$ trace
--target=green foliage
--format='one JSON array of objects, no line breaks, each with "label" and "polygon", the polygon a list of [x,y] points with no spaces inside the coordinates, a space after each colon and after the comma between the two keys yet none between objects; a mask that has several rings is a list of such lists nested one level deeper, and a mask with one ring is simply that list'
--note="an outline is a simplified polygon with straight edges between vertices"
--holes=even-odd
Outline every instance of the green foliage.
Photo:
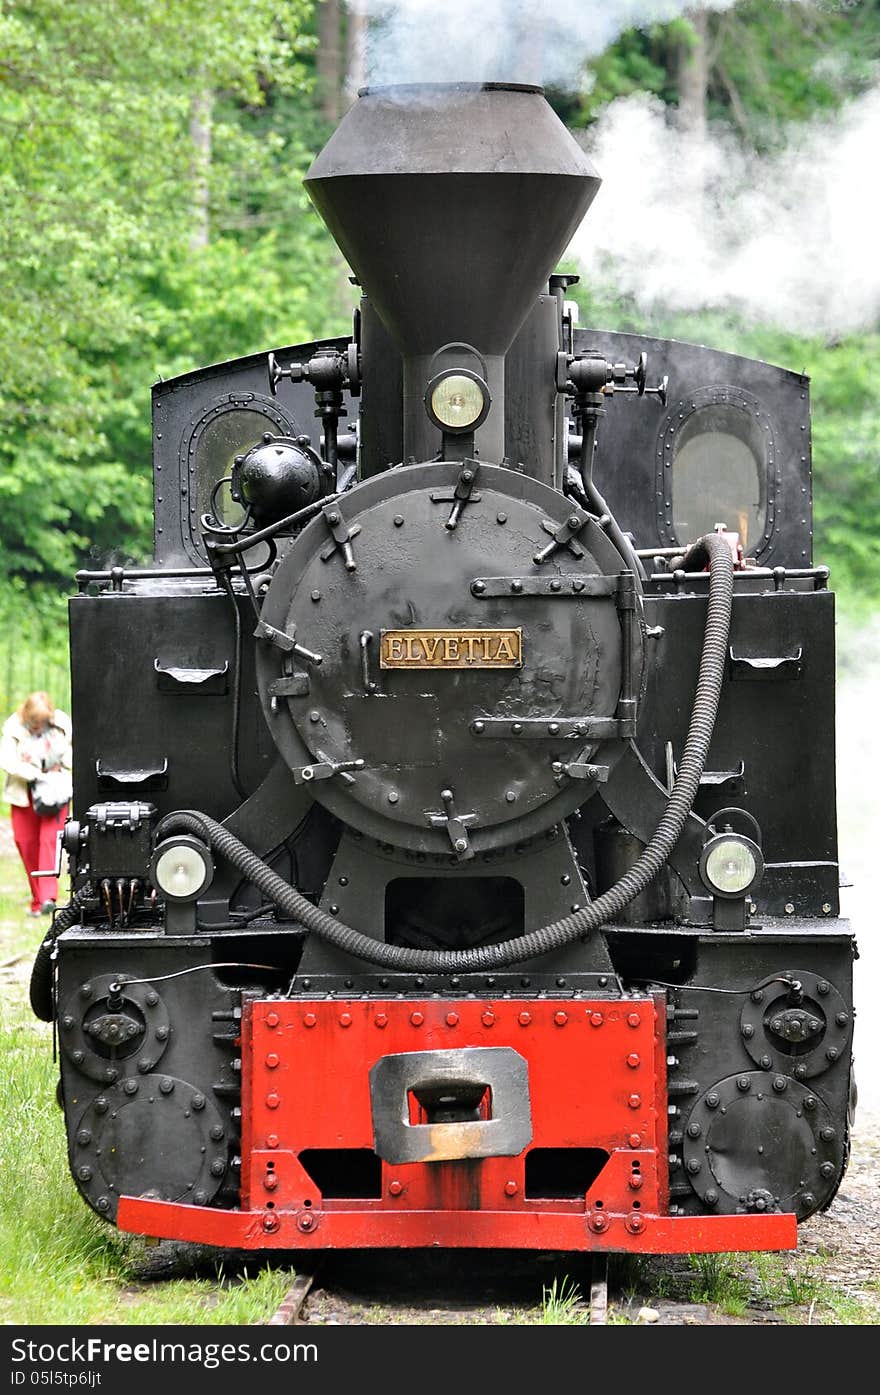
[{"label": "green foliage", "polygon": [[[63,1117],[54,1100],[58,1066],[53,1058],[51,1026],[35,1021],[26,997],[30,964],[45,927],[28,918],[26,881],[18,854],[0,851],[0,961],[3,967],[0,1001],[0,1118],[0,1321],[16,1324],[98,1324],[110,1321],[128,1325],[181,1324],[246,1325],[268,1322],[294,1278],[283,1260],[234,1258],[212,1248],[166,1243],[154,1250],[140,1237],[121,1233],[97,1217],[82,1200],[68,1169]],[[62,898],[67,894],[66,876],[61,883]]]},{"label": "green foliage", "polygon": [[748,1286],[740,1272],[736,1256],[723,1253],[703,1253],[690,1256],[691,1266],[696,1276],[694,1283],[694,1298],[699,1302],[717,1303],[726,1311],[733,1314],[740,1314],[744,1311],[749,1294]]},{"label": "green foliage", "polygon": [[[43,583],[21,633],[42,633],[76,567],[147,558],[152,543],[149,388],[157,378],[282,343],[345,331],[353,301],[344,266],[302,189],[302,175],[329,132],[313,99],[316,0],[184,0],[174,6],[134,0],[0,0],[0,262],[4,267],[0,359],[0,573],[21,610],[26,587]],[[873,561],[873,521],[880,511],[879,412],[872,387],[880,361],[878,335],[866,333],[832,345],[795,339],[714,316],[684,321],[618,301],[595,306],[584,321],[670,333],[803,368],[812,376],[817,555],[834,567],[836,585],[873,599],[880,589]],[[829,110],[875,81],[880,50],[880,0],[863,0],[855,7],[743,0],[707,15],[707,116],[737,126],[749,145],[770,148],[789,122]],[[626,33],[587,66],[581,93],[550,95],[570,125],[588,125],[613,97],[649,90],[672,108],[678,103],[680,67],[700,41],[688,17]]]},{"label": "green foliage", "polygon": [[559,1282],[555,1276],[549,1285],[544,1285],[542,1291],[542,1323],[549,1325],[578,1325],[588,1321],[588,1309],[585,1309],[580,1289],[568,1276],[563,1276]]},{"label": "green foliage", "polygon": [[[75,391],[84,385],[77,371],[80,350],[116,335],[120,321],[134,328],[139,309],[130,296],[131,278],[151,258],[186,242],[192,231],[196,170],[189,128],[195,98],[222,87],[251,102],[262,102],[261,73],[289,86],[303,77],[300,65],[291,65],[293,38],[290,25],[305,12],[304,0],[227,0],[221,5],[195,0],[180,6],[156,6],[149,0],[82,0],[74,7],[61,0],[19,0],[0,8],[0,169],[3,173],[4,211],[0,233],[7,276],[7,322],[0,347],[0,374],[4,407],[22,420],[53,383],[72,390],[51,402],[60,421],[92,421]],[[212,143],[222,152],[230,123],[215,119]]]},{"label": "green foliage", "polygon": [[[158,376],[304,334],[307,303],[310,321],[327,319],[338,292],[337,260],[302,195],[299,179],[312,153],[296,123],[308,104],[311,0],[190,0],[173,7],[146,0],[5,0],[0,6],[0,249],[5,275],[0,356],[0,576],[68,578],[74,566],[117,550],[142,557],[150,548],[149,384]],[[209,134],[209,146],[199,146],[192,123],[198,117]],[[317,285],[330,284],[324,311]]]},{"label": "green foliage", "polygon": [[[102,382],[101,421],[104,450],[128,481],[127,518],[107,513],[94,520],[89,535],[88,560],[97,564],[148,557],[152,543],[152,516],[150,387],[153,382],[205,365],[275,346],[339,332],[350,324],[351,308],[344,301],[336,264],[311,226],[298,240],[286,245],[282,230],[269,229],[244,244],[230,232],[181,258],[170,252],[158,257],[136,280],[132,292],[142,310],[137,332],[119,335],[107,357]],[[315,287],[327,286],[323,305]]]},{"label": "green foliage", "polygon": [[808,360],[812,380],[815,532],[820,551],[831,563],[837,589],[856,598],[863,609],[880,600],[880,576],[877,565],[877,521],[880,516],[880,400],[876,386],[880,372],[880,333],[849,338],[832,346],[811,345],[812,353]]},{"label": "green foliage", "polygon": [[643,1304],[707,1304],[710,1324],[718,1321],[720,1312],[741,1321],[764,1321],[771,1317],[794,1325],[877,1324],[877,1305],[869,1283],[860,1285],[860,1293],[851,1295],[823,1277],[822,1261],[807,1243],[796,1251],[711,1253],[658,1257],[613,1256],[609,1289],[609,1321],[636,1321]]},{"label": "green foliage", "polygon": [[[877,63],[880,56],[880,2],[865,0],[856,5],[817,5],[784,0],[741,0],[728,8],[706,12],[707,116],[735,125],[755,148],[770,146],[782,125],[834,109],[876,82]],[[641,29],[630,29],[584,67],[580,92],[550,95],[558,112],[572,126],[590,126],[610,100],[637,92],[651,92],[672,108],[678,105],[680,66],[692,57],[698,40],[692,20],[685,16]]]},{"label": "green foliage", "polygon": [[66,595],[56,587],[47,584],[27,585],[22,578],[0,579],[0,722],[33,690],[46,690],[58,706],[70,712],[70,685]]},{"label": "green foliage", "polygon": [[665,24],[656,24],[643,29],[627,29],[619,39],[586,65],[580,92],[566,95],[554,92],[549,94],[557,112],[568,124],[576,128],[590,125],[611,100],[639,92],[655,94],[668,104],[677,102],[675,70],[679,53],[689,51],[694,41],[693,27],[685,20],[677,19]]},{"label": "green foliage", "polygon": [[779,127],[791,121],[807,119],[838,107],[843,100],[858,94],[876,81],[876,66],[880,53],[880,4],[875,0],[863,0],[859,5],[824,5],[742,0],[737,5],[712,17],[710,25],[712,61],[709,101],[709,115],[733,120],[756,149],[772,144]]}]

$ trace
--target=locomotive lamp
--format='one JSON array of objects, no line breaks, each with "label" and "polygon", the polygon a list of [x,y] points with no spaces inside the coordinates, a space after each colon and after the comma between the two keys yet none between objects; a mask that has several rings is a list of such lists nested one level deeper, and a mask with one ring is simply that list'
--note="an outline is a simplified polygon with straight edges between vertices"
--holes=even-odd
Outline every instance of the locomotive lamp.
[{"label": "locomotive lamp", "polygon": [[475,431],[487,417],[491,403],[488,386],[477,374],[463,369],[438,375],[429,382],[425,397],[426,408],[431,421],[444,432],[456,434]]},{"label": "locomotive lamp", "polygon": [[741,834],[726,831],[709,839],[704,846],[700,862],[700,875],[714,898],[714,923],[718,929],[739,929],[744,927],[746,919],[746,902],[761,880],[764,864],[760,848],[753,840]]},{"label": "locomotive lamp", "polygon": [[250,508],[256,522],[261,525],[275,522],[311,503],[321,494],[323,484],[321,459],[310,446],[308,436],[293,438],[267,433],[263,434],[262,440],[243,455],[235,457],[231,486],[232,498]]},{"label": "locomotive lamp", "polygon": [[195,901],[207,888],[213,879],[214,867],[208,848],[196,838],[182,835],[167,840],[159,844],[154,854],[151,866],[151,881],[168,900],[178,903]]},{"label": "locomotive lamp", "polygon": [[701,871],[708,885],[716,895],[731,896],[743,896],[754,886],[757,879],[761,857],[759,849],[752,841],[743,837],[724,834],[706,844]]}]

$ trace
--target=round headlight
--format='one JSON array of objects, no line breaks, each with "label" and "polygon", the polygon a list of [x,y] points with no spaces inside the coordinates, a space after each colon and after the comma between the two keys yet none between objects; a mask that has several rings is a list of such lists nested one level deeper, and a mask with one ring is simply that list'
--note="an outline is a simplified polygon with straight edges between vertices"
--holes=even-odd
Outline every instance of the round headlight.
[{"label": "round headlight", "polygon": [[429,416],[436,426],[447,432],[458,433],[473,431],[485,420],[491,401],[486,383],[476,375],[465,370],[457,370],[437,377],[429,384],[425,400]]},{"label": "round headlight", "polygon": [[717,895],[731,897],[744,897],[755,884],[763,869],[763,860],[756,844],[747,838],[732,834],[722,834],[709,841],[705,846],[701,860],[701,874],[707,886]]},{"label": "round headlight", "polygon": [[164,896],[173,901],[190,901],[195,899],[211,884],[214,868],[208,849],[195,838],[177,837],[160,844],[154,855],[152,867],[152,881]]}]

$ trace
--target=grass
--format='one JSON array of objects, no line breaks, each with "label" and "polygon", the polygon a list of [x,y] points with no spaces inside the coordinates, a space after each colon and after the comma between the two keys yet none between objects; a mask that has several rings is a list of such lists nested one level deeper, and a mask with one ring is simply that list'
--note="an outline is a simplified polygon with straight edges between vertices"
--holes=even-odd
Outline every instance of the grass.
[{"label": "grass", "polygon": [[736,1256],[724,1253],[705,1253],[689,1257],[696,1277],[693,1294],[695,1301],[716,1304],[728,1315],[740,1316],[745,1313],[749,1296],[749,1287],[738,1267]]},{"label": "grass", "polygon": [[588,1320],[588,1311],[584,1311],[584,1304],[579,1288],[566,1276],[557,1284],[555,1277],[550,1285],[544,1287],[542,1297],[542,1310],[541,1321],[546,1324],[559,1325],[569,1325],[582,1323]]},{"label": "grass", "polygon": [[815,1253],[773,1252],[707,1254],[665,1258],[613,1256],[609,1283],[614,1290],[614,1302],[609,1294],[610,1321],[633,1322],[641,1308],[669,1302],[702,1305],[724,1317],[749,1322],[766,1320],[768,1313],[777,1321],[794,1325],[876,1325],[878,1321],[877,1286],[869,1282],[862,1295],[840,1289],[823,1277],[821,1257]]}]

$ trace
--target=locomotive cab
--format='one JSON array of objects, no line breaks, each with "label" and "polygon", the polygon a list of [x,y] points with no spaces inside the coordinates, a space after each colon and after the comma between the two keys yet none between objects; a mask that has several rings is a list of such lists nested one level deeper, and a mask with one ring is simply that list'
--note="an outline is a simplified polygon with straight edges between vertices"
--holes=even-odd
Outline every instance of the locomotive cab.
[{"label": "locomotive cab", "polygon": [[124,1229],[242,1248],[471,1247],[654,1251],[782,1248],[796,1244],[796,1222],[831,1201],[845,1168],[851,1076],[853,938],[838,914],[834,757],[834,597],[811,549],[808,381],[796,374],[698,346],[576,327],[555,265],[598,189],[598,174],[534,86],[366,89],[312,167],[306,185],[364,291],[351,336],[276,349],[164,381],[153,390],[156,557],[152,567],[81,573],[70,607],[76,762],[73,818],[64,832],[74,891],[39,953],[31,989],[36,1012],[57,1019],[72,1173],[88,1204]]}]

